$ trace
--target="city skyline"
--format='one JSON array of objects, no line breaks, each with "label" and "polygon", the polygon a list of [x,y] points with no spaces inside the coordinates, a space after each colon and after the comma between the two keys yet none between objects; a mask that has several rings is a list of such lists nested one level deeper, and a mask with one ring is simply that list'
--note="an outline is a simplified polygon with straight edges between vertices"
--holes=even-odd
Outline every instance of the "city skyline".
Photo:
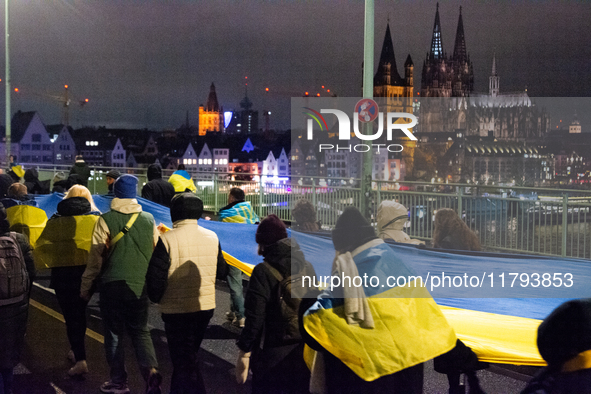
[{"label": "city skyline", "polygon": [[[220,104],[226,109],[238,109],[248,80],[248,94],[258,111],[272,111],[271,128],[288,129],[290,97],[323,92],[321,86],[341,96],[358,96],[361,89],[361,64],[363,57],[363,3],[337,2],[293,3],[281,2],[249,3],[176,1],[172,3],[113,3],[63,0],[52,2],[36,0],[25,3],[10,2],[11,84],[20,91],[12,94],[12,112],[38,110],[47,124],[59,123],[62,117],[59,99],[68,83],[71,102],[70,123],[75,127],[86,125],[97,126],[160,129],[176,128],[185,123],[187,111],[191,125],[197,125],[198,106],[205,103],[211,82],[215,83]],[[525,2],[507,4],[449,1],[439,6],[444,51],[451,56],[461,6],[468,52],[474,65],[475,92],[486,92],[494,53],[503,92],[528,89],[530,97],[588,96],[591,86],[591,49],[585,40],[589,31],[586,21],[591,17],[591,5],[574,2]],[[435,1],[417,3],[375,1],[375,58],[377,63],[388,21],[390,25],[398,71],[403,70],[403,63],[409,53],[414,63],[415,92],[420,91],[420,73],[430,43],[436,6]],[[76,102],[87,98],[90,102],[81,108]],[[586,124],[585,115],[579,112],[582,124]]]}]

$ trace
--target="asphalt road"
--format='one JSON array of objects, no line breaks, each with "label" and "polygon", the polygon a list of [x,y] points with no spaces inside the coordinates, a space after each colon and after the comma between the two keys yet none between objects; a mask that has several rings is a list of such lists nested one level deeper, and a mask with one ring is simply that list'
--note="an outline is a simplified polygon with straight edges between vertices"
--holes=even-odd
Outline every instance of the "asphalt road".
[{"label": "asphalt road", "polygon": [[[71,365],[66,357],[69,347],[62,315],[54,294],[45,287],[48,283],[48,273],[45,278],[41,277],[32,291],[26,342],[20,363],[15,370],[14,394],[99,393],[99,386],[108,379],[108,367],[105,360],[103,346],[103,330],[98,307],[98,295],[93,297],[87,310],[88,329],[86,343],[88,364],[90,372],[83,379],[72,379],[66,374]],[[225,282],[218,282],[216,292],[217,309],[206,333],[199,356],[206,387],[209,393],[250,393],[250,383],[239,387],[234,380],[234,369],[237,350],[235,343],[239,330],[228,323],[225,318],[225,314],[229,309],[229,292]],[[525,385],[523,372],[530,373],[534,370],[520,369],[516,372],[495,367],[478,373],[483,387],[487,393],[519,393]],[[172,369],[167,346],[163,323],[158,312],[157,306],[151,306],[149,321],[152,337],[164,379],[163,392],[168,394]],[[126,357],[131,393],[143,393],[145,389],[144,383],[139,373],[131,344],[126,341]],[[447,393],[447,381],[446,377],[433,371],[432,362],[425,365],[424,393]],[[513,377],[503,376],[509,374]]]}]

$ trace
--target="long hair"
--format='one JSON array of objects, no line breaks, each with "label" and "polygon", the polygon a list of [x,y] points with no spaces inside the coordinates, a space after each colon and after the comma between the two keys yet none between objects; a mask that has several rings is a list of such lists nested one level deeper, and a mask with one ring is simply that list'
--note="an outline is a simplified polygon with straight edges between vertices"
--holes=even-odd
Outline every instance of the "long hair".
[{"label": "long hair", "polygon": [[448,208],[438,209],[435,218],[433,237],[433,247],[438,248],[442,248],[442,241],[448,236],[453,239],[453,244],[458,245],[457,249],[476,251],[480,251],[481,249],[480,243],[475,233],[471,231],[464,221],[460,218],[454,210]]},{"label": "long hair", "polygon": [[64,199],[67,199],[73,197],[82,197],[86,198],[89,202],[91,206],[91,211],[95,211],[100,212],[99,210],[94,203],[92,196],[90,192],[85,186],[79,185],[73,185],[68,191]]}]

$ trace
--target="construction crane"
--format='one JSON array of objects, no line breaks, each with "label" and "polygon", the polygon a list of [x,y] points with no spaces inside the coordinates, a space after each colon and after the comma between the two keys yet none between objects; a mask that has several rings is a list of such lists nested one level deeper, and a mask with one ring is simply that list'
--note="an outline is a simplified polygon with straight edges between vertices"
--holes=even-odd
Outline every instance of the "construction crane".
[{"label": "construction crane", "polygon": [[[73,100],[70,96],[68,90],[68,86],[67,83],[64,87],[64,95],[54,95],[46,93],[43,93],[28,89],[23,90],[19,88],[14,89],[15,93],[20,94],[31,95],[51,99],[62,103],[62,123],[67,127],[69,126],[70,116],[69,112]],[[74,99],[80,107],[84,107],[89,101],[88,97],[84,99]]]}]

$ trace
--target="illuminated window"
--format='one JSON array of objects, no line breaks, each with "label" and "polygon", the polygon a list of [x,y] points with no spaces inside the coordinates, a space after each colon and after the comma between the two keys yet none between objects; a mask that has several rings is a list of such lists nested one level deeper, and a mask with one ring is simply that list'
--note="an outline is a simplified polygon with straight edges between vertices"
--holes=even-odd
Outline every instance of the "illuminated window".
[{"label": "illuminated window", "polygon": [[202,165],[203,163],[203,159],[199,159],[198,162],[199,165]]},{"label": "illuminated window", "polygon": [[218,165],[219,164],[219,160],[217,159],[215,159],[214,162],[215,165]]},{"label": "illuminated window", "polygon": [[197,164],[197,160],[196,159],[192,159],[192,163],[193,165]]}]

